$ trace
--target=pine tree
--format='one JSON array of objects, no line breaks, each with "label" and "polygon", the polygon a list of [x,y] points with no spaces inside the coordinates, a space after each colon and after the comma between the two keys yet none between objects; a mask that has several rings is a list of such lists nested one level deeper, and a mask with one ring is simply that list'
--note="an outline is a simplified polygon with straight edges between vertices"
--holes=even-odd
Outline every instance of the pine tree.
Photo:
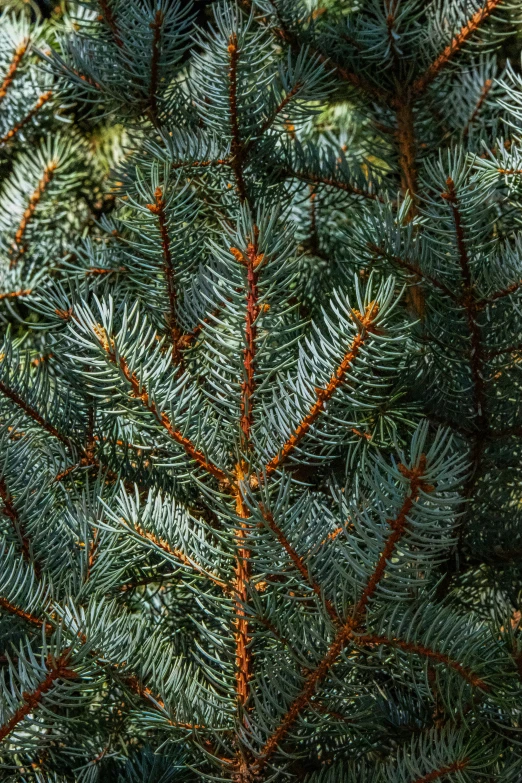
[{"label": "pine tree", "polygon": [[42,22],[34,9],[9,5],[0,19],[0,302],[3,330],[0,369],[1,629],[0,764],[5,781],[261,781],[305,780],[311,783],[519,782],[521,773],[522,638],[521,633],[521,330],[522,82],[517,49],[521,5],[515,0],[329,0],[221,0],[193,4],[176,0],[94,0],[59,6]]}]

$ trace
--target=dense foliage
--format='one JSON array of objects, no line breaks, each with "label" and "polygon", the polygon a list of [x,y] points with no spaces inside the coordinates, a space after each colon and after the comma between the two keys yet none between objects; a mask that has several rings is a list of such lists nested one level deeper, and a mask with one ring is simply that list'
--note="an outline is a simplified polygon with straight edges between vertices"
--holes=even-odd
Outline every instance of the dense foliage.
[{"label": "dense foliage", "polygon": [[522,85],[516,45],[522,14],[518,0],[328,0],[218,0],[193,4],[179,0],[94,0],[40,8],[8,2],[0,19],[0,316],[4,331],[0,359],[0,669],[0,765],[3,781],[53,782],[226,780],[241,783],[306,779],[310,783],[520,782],[522,765],[522,518],[522,233]]}]

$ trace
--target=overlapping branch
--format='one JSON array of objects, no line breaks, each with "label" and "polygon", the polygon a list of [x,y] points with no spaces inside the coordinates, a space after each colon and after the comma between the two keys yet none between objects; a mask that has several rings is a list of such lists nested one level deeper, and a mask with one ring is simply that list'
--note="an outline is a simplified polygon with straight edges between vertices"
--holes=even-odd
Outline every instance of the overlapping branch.
[{"label": "overlapping branch", "polygon": [[24,238],[28,225],[36,210],[47,188],[53,179],[59,163],[55,160],[52,160],[45,166],[43,174],[36,188],[30,197],[28,205],[24,212],[11,247],[10,253],[11,257],[10,266],[15,266],[21,256],[26,252],[26,248],[23,243]]},{"label": "overlapping branch", "polygon": [[98,327],[97,335],[101,345],[105,351],[109,360],[114,364],[118,366],[131,387],[133,396],[141,401],[145,409],[149,411],[165,430],[171,438],[183,448],[186,453],[199,467],[225,485],[229,485],[229,479],[225,472],[217,466],[185,436],[174,427],[167,414],[158,410],[155,403],[150,397],[144,384],[140,382],[135,372],[131,372],[127,362],[124,356],[117,357],[112,343],[102,327]]},{"label": "overlapping branch", "polygon": [[354,609],[352,616],[345,620],[337,632],[327,652],[318,665],[308,674],[301,692],[294,700],[276,728],[267,740],[253,766],[253,772],[257,774],[262,771],[301,713],[306,707],[316,692],[317,686],[323,681],[337,661],[347,643],[359,632],[363,629],[363,622],[368,608],[368,604],[384,575],[387,564],[392,557],[399,541],[407,530],[408,518],[420,491],[430,491],[434,488],[425,483],[422,478],[426,465],[426,456],[422,455],[417,466],[410,470],[402,466],[401,472],[410,479],[407,494],[395,518],[388,521],[391,531],[369,579]]},{"label": "overlapping branch", "polygon": [[21,120],[0,139],[0,145],[4,145],[20,132],[25,126],[52,97],[53,93],[49,90],[41,95],[31,109]]},{"label": "overlapping branch", "polygon": [[5,98],[9,88],[13,81],[16,73],[25,54],[29,46],[29,39],[25,38],[18,46],[15,51],[13,58],[6,74],[0,86],[0,104]]},{"label": "overlapping branch", "polygon": [[371,302],[361,317],[361,329],[354,338],[340,365],[332,375],[329,382],[325,388],[316,390],[317,397],[310,409],[277,454],[268,463],[265,468],[266,476],[270,476],[281,467],[285,460],[289,457],[309,431],[325,408],[326,404],[343,383],[348,372],[360,353],[371,330],[372,325],[378,314],[379,308],[377,302]]},{"label": "overlapping branch", "polygon": [[22,704],[14,714],[9,721],[0,727],[0,742],[10,735],[24,719],[38,707],[45,695],[50,691],[59,680],[63,680],[78,679],[77,673],[68,666],[70,656],[70,652],[66,651],[60,657],[55,660],[51,658],[47,664],[47,674],[34,691],[22,693]]}]

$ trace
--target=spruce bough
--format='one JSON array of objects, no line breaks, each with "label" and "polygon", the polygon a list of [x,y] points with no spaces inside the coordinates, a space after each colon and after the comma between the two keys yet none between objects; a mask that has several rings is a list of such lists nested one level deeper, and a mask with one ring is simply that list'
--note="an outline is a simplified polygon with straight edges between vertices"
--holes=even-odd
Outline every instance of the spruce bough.
[{"label": "spruce bough", "polygon": [[375,0],[317,3],[290,0],[187,3],[176,0],[100,0],[59,6],[44,21],[9,4],[0,19],[0,301],[4,340],[0,355],[0,626],[0,764],[6,781],[160,781],[217,779],[239,783],[292,780],[326,783],[518,782],[520,774],[522,536],[520,530],[522,267],[520,252],[522,78],[518,63],[519,3],[506,0]]}]

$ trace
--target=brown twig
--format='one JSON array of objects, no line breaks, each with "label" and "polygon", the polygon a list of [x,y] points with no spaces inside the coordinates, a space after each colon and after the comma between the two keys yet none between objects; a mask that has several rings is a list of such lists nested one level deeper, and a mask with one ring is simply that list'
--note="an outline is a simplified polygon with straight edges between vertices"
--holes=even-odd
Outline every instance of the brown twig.
[{"label": "brown twig", "polygon": [[13,242],[10,251],[11,258],[10,265],[11,267],[15,266],[21,256],[26,252],[26,248],[23,244],[23,239],[29,223],[46,189],[54,177],[58,165],[57,161],[53,160],[46,165],[42,176],[36,188],[30,197],[28,205],[24,212]]},{"label": "brown twig", "polygon": [[52,97],[52,91],[48,91],[41,95],[31,110],[11,129],[0,139],[0,145],[4,145],[16,135],[38,112]]},{"label": "brown twig", "polygon": [[267,464],[265,470],[267,477],[279,469],[290,454],[294,451],[323,411],[326,404],[343,383],[346,375],[359,355],[370,331],[373,323],[378,314],[379,309],[376,302],[371,302],[361,318],[362,330],[358,332],[339,366],[332,375],[328,384],[324,389],[316,389],[317,397],[310,409],[277,454]]},{"label": "brown twig", "polygon": [[467,41],[477,30],[480,26],[493,12],[500,4],[503,0],[487,0],[484,6],[480,8],[462,28],[449,44],[430,65],[423,75],[422,75],[413,83],[413,93],[418,96],[423,93],[450,60],[462,47]]},{"label": "brown twig", "polygon": [[70,652],[66,651],[57,660],[49,659],[47,666],[47,674],[44,679],[33,692],[24,692],[22,695],[22,704],[10,719],[4,725],[0,727],[0,741],[2,741],[12,733],[23,719],[33,712],[40,703],[45,694],[49,692],[53,687],[57,680],[67,680],[78,678],[78,674],[67,666],[70,656]]},{"label": "brown twig", "polygon": [[29,44],[29,39],[26,38],[19,44],[14,53],[14,55],[6,75],[3,80],[0,86],[0,104],[4,99],[19,67],[20,63],[28,48]]},{"label": "brown twig", "polygon": [[407,529],[408,518],[420,491],[430,492],[434,488],[425,483],[422,478],[426,467],[426,457],[422,454],[418,465],[411,469],[401,466],[401,472],[408,480],[408,492],[395,518],[388,521],[391,531],[369,579],[354,609],[353,614],[341,626],[327,652],[318,665],[308,674],[301,692],[294,700],[276,728],[265,743],[252,767],[252,774],[260,774],[301,713],[315,694],[318,685],[322,682],[338,659],[349,640],[353,638],[360,627],[368,609],[368,605],[384,575],[387,563],[393,557],[398,543]]}]

